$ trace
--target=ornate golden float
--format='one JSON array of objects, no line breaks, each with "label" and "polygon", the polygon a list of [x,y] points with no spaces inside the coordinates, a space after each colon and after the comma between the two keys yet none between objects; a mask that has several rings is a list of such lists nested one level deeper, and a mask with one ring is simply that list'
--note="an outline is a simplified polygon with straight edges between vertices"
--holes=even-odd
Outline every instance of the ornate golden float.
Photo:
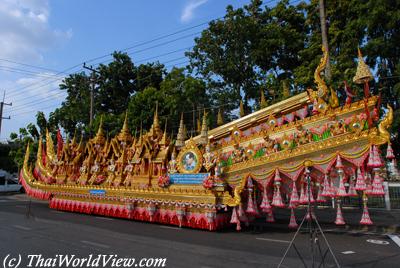
[{"label": "ornate golden float", "polygon": [[[263,214],[267,215],[267,221],[273,221],[273,208],[290,208],[292,213],[289,227],[296,227],[293,210],[308,201],[324,203],[329,197],[337,201],[337,215],[336,224],[345,224],[341,215],[340,199],[344,197],[362,195],[364,202],[364,209],[360,224],[372,224],[367,207],[368,196],[384,195],[381,168],[384,164],[378,147],[388,143],[387,158],[394,159],[388,129],[393,121],[393,110],[388,106],[383,117],[379,116],[378,97],[365,94],[365,99],[353,102],[348,98],[345,105],[340,106],[336,91],[326,85],[320,74],[327,62],[327,54],[324,50],[324,56],[314,74],[317,90],[312,89],[208,131],[204,114],[201,135],[185,140],[185,126],[182,118],[175,142],[161,129],[156,108],[152,126],[147,133],[141,132],[138,138],[132,136],[127,126],[127,117],[120,133],[110,140],[105,137],[101,123],[96,135],[85,144],[74,139],[66,142],[56,155],[51,136],[47,132],[44,145],[40,138],[35,167],[28,166],[29,145],[21,175],[21,180],[28,194],[37,198],[49,200],[50,207],[56,209],[212,230],[216,230],[235,223],[237,228]],[[367,83],[372,77],[361,56],[355,82]],[[311,186],[311,197],[304,189]]]}]

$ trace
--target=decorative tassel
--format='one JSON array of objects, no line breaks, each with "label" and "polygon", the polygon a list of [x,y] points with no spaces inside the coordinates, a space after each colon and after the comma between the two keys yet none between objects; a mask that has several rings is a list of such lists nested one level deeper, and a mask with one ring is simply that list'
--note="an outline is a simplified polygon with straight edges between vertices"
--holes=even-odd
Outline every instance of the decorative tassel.
[{"label": "decorative tassel", "polygon": [[294,208],[297,207],[297,206],[299,202],[299,198],[297,190],[296,183],[297,182],[293,181],[292,186],[292,193],[291,193],[289,206],[290,208]]},{"label": "decorative tassel", "polygon": [[344,181],[344,177],[343,175],[339,175],[340,178],[338,192],[337,190],[336,196],[342,197],[347,196],[347,193],[345,189]]},{"label": "decorative tassel", "polygon": [[249,225],[249,221],[245,212],[244,212],[242,204],[240,204],[239,207],[238,213],[239,219],[240,221],[245,223],[246,227],[247,226]]},{"label": "decorative tassel", "polygon": [[[306,202],[307,204],[309,200],[311,204],[312,203],[315,203],[315,200],[313,194],[313,190],[311,186],[312,185],[308,186],[308,182],[306,185],[305,194]],[[310,191],[310,196],[309,193],[309,189]],[[310,189],[307,188],[310,187]]]},{"label": "decorative tassel", "polygon": [[304,184],[302,183],[301,187],[300,196],[299,203],[302,204],[307,204],[308,202],[308,200],[306,196],[304,188]]},{"label": "decorative tassel", "polygon": [[232,211],[232,215],[231,218],[230,223],[235,224],[236,224],[240,221],[239,220],[236,207],[234,207]]},{"label": "decorative tassel", "polygon": [[383,167],[384,165],[384,164],[381,157],[379,150],[378,150],[377,146],[373,147],[375,148],[374,157],[375,155],[375,167],[378,168]]},{"label": "decorative tassel", "polygon": [[256,198],[253,199],[254,203],[255,216],[259,216],[260,212],[259,214],[259,211]]},{"label": "decorative tassel", "polygon": [[254,205],[252,197],[252,195],[251,191],[249,191],[248,198],[248,202],[247,206],[246,213],[250,215],[255,215],[256,213],[255,208],[254,210]]},{"label": "decorative tassel", "polygon": [[278,207],[282,208],[285,207],[284,203],[283,203],[280,191],[280,187],[279,184],[277,184],[275,190],[272,203],[272,206]]},{"label": "decorative tassel", "polygon": [[281,182],[282,180],[280,176],[279,171],[277,168],[275,171],[275,176],[274,181],[277,182]]},{"label": "decorative tassel", "polygon": [[385,194],[383,187],[382,180],[381,176],[380,175],[378,170],[374,172],[374,178],[372,184],[372,195],[376,195],[381,196]]},{"label": "decorative tassel", "polygon": [[388,143],[386,158],[390,160],[395,158],[394,152],[392,148],[391,143]]},{"label": "decorative tassel", "polygon": [[324,177],[323,187],[323,191],[321,192],[321,196],[326,197],[330,196],[330,192],[329,189],[330,187],[328,179],[328,174],[325,174]]},{"label": "decorative tassel", "polygon": [[292,207],[291,212],[290,221],[288,227],[292,229],[296,229],[298,228],[298,224],[297,224],[293,208]]},{"label": "decorative tassel", "polygon": [[349,187],[348,191],[347,196],[355,197],[359,196],[358,195],[355,188],[354,183],[351,181],[349,181]]},{"label": "decorative tassel", "polygon": [[235,224],[236,224],[236,230],[239,231],[241,230],[240,220],[239,219],[236,207],[235,206],[232,212],[232,216],[230,222],[230,223]]},{"label": "decorative tassel", "polygon": [[363,174],[360,169],[359,167],[357,170],[357,178],[355,188],[355,190],[363,191],[366,190],[366,185],[365,180]]},{"label": "decorative tassel", "polygon": [[373,195],[373,188],[371,184],[369,183],[368,182],[365,192],[367,195]]},{"label": "decorative tassel", "polygon": [[360,224],[365,225],[373,225],[373,223],[371,219],[370,218],[370,217],[367,205],[367,199],[365,196],[364,199],[363,212],[362,217],[360,221]]},{"label": "decorative tassel", "polygon": [[271,207],[269,199],[268,199],[266,187],[264,187],[263,194],[262,202],[261,203],[260,208],[263,210],[261,211],[267,212],[270,208],[271,210]]},{"label": "decorative tassel", "polygon": [[273,214],[273,210],[271,209],[268,213],[267,215],[266,222],[270,223],[274,223],[275,221]]},{"label": "decorative tassel", "polygon": [[337,213],[335,223],[337,225],[345,225],[345,223],[342,213],[341,207],[339,203],[337,205]]},{"label": "decorative tassel", "polygon": [[367,165],[367,167],[369,167],[373,168],[374,166],[374,157],[373,150],[373,146],[370,147],[370,148],[368,160]]},{"label": "decorative tassel", "polygon": [[332,198],[336,196],[337,190],[333,183],[333,181],[331,178],[331,182],[329,188],[329,196]]},{"label": "decorative tassel", "polygon": [[323,191],[321,191],[321,186],[322,188],[321,184],[318,188],[317,200],[315,201],[322,203],[326,202],[326,199],[324,195],[322,195]]},{"label": "decorative tassel", "polygon": [[266,188],[264,188],[263,199],[261,203],[261,206],[260,206],[263,212],[267,213],[268,212],[272,209],[271,204],[268,197]]},{"label": "decorative tassel", "polygon": [[338,169],[342,169],[344,167],[341,160],[340,155],[337,156],[336,164],[336,168]]}]

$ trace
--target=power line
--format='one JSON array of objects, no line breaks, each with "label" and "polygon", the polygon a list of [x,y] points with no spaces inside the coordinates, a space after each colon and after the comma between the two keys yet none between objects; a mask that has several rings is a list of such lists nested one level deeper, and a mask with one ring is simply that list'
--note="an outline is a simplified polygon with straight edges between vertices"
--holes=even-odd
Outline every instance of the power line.
[{"label": "power line", "polygon": [[[52,74],[48,74],[39,72],[34,72],[29,70],[17,68],[9,66],[0,66],[0,71],[5,71],[14,73],[18,73],[28,75],[42,77],[48,78],[52,78],[56,75]],[[63,76],[58,76],[61,77]]]},{"label": "power line", "polygon": [[[49,95],[39,101],[36,99],[33,100],[27,103],[24,103],[19,106],[23,106],[21,105],[25,106],[20,108],[19,107],[18,105],[17,108],[12,110],[12,112],[17,111],[23,109],[28,105],[31,104],[35,104],[42,103],[46,101],[49,101],[53,99],[57,99],[54,97],[57,97],[66,92],[64,91],[59,91],[59,88],[55,88],[47,91],[49,92],[53,90],[57,90],[57,92],[55,94]],[[166,63],[172,62],[186,58],[184,57],[180,57],[167,61]],[[28,96],[18,100],[18,102],[20,102],[27,99],[31,99],[32,97],[33,96]],[[178,65],[189,62],[187,61],[183,62],[180,62],[173,65]],[[141,78],[142,80],[151,77],[151,74],[150,76],[143,78]]]},{"label": "power line", "polygon": [[23,66],[30,67],[36,69],[37,69],[53,72],[58,72],[57,70],[46,68],[45,67],[37,66],[25,63],[18,62],[11,60],[8,59],[4,59],[0,58],[0,61],[2,61],[15,64]]},{"label": "power line", "polygon": [[[29,105],[32,107],[38,104],[50,101],[53,101],[53,99],[45,99],[43,100],[38,102],[34,101],[32,101],[28,103],[23,104],[24,107],[22,107],[12,110],[11,112],[22,110],[25,108],[26,108],[27,104],[31,104],[34,103],[34,105]],[[32,110],[15,114],[12,114],[10,115],[14,117],[20,115],[37,111],[37,109],[33,110]],[[172,67],[173,66],[177,66],[179,65],[188,63],[190,61],[183,61],[185,62],[181,62],[174,64],[166,66],[166,68]],[[62,91],[60,91],[53,95],[54,96],[60,95],[66,92]],[[59,104],[54,104],[50,106],[48,106],[49,108],[53,107],[54,108],[59,106]],[[140,79],[143,80],[144,80],[151,77],[152,75],[152,74],[150,75]]]},{"label": "power line", "polygon": [[[178,38],[161,43],[153,46],[149,47],[133,52],[129,53],[129,55],[135,54],[136,53],[140,53],[146,51],[162,46],[190,37],[196,35],[200,33],[201,32],[197,32],[195,33],[189,34]],[[32,88],[30,90],[39,88],[43,86],[47,85],[60,79],[56,79],[51,81],[41,86]],[[19,93],[11,94],[10,97],[12,97],[18,96],[24,94],[24,92],[17,92]],[[33,85],[29,85],[20,89],[25,89]],[[104,62],[100,62],[99,64],[105,63],[107,61],[102,61]],[[167,54],[166,52],[165,54]],[[82,70],[81,68],[80,70]]]},{"label": "power line", "polygon": [[[150,40],[139,43],[139,44],[128,47],[121,50],[122,52],[126,51],[154,42],[176,35],[180,33],[188,31],[209,23],[211,21],[207,21],[202,23],[173,32]],[[103,58],[112,56],[113,55],[109,53],[98,57],[93,58],[83,61],[80,63],[61,71],[56,73],[56,75],[63,74],[68,74],[67,72],[71,70],[81,66],[84,62],[89,63]],[[25,89],[29,87],[45,81],[49,79],[44,79],[44,80],[25,86],[21,88],[17,88],[10,90],[13,92],[17,90]],[[19,93],[15,94],[11,94],[11,96],[19,95],[17,94]],[[219,18],[215,18],[217,19],[221,18],[220,16]],[[174,40],[176,41],[180,40],[179,38],[178,40]],[[79,71],[82,70],[81,68]],[[183,37],[186,38],[188,37]]]},{"label": "power line", "polygon": [[[161,40],[180,33],[185,32],[198,27],[208,24],[212,21],[224,18],[224,16],[221,16],[199,24],[189,27],[183,29],[175,32],[158,37],[120,50],[122,52],[151,43],[157,41]],[[134,53],[139,53],[151,49],[183,39],[200,33],[202,32],[197,32],[188,35],[158,44],[154,46],[150,47],[134,52],[128,53],[128,55],[132,55]],[[61,74],[68,74],[67,72],[78,67],[83,63],[79,63],[62,71],[56,73],[54,76]],[[103,58],[111,56],[111,54],[106,54],[104,55],[87,60],[85,62],[89,63]],[[34,85],[39,84],[44,81],[49,80],[49,78],[38,82],[19,88],[19,90],[28,88]],[[35,88],[40,88],[53,82],[54,82],[60,79],[56,79],[47,83]],[[9,95],[14,97],[19,95],[24,94],[24,92],[17,92],[19,93]],[[264,2],[265,5],[269,3],[276,2],[276,0]],[[190,61],[181,62],[174,65],[179,65],[184,64]],[[292,4],[301,1],[298,0],[288,4]],[[33,101],[31,102],[41,103],[45,101],[38,102]],[[173,52],[163,54],[165,55],[173,53]],[[171,62],[175,60],[171,60],[167,62]],[[24,64],[25,65],[29,66],[28,64]],[[59,93],[55,95],[59,95]],[[184,58],[186,57],[181,57]],[[42,67],[37,67],[40,68]]]},{"label": "power line", "polygon": [[[138,44],[127,47],[120,50],[122,52],[126,51],[151,43],[182,33],[208,24],[212,21],[218,20],[224,18],[225,14],[224,16],[217,17],[202,23],[193,26],[187,27],[177,31],[157,37],[150,40],[145,41]],[[64,70],[58,72],[54,75],[67,74],[71,74],[67,71],[69,71],[81,66],[84,62],[89,63],[103,58],[113,56],[109,53],[100,56],[83,61]],[[49,78],[24,86],[25,87],[11,89],[11,92],[28,88],[35,85],[39,84],[50,79]],[[52,70],[47,68],[36,66],[31,65],[23,63],[20,63],[5,59],[1,59],[4,61],[12,62],[14,63],[32,67],[43,69]],[[266,5],[271,3],[276,2],[276,0],[271,0],[263,3]],[[297,0],[288,4],[292,4],[301,1]],[[9,95],[11,96],[21,95],[17,93]],[[81,68],[78,72],[82,70]],[[45,84],[48,85],[49,83]]]}]

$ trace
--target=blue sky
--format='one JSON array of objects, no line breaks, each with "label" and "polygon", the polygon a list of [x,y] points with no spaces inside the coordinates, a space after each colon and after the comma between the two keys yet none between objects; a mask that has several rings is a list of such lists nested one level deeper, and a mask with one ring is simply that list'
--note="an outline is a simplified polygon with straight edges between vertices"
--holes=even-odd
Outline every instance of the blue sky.
[{"label": "blue sky", "polygon": [[[226,6],[230,4],[237,7],[247,4],[250,0],[170,0],[166,1],[142,0],[121,0],[117,1],[105,0],[19,0],[0,0],[0,95],[6,89],[6,102],[13,102],[13,107],[5,106],[4,116],[11,115],[11,120],[3,120],[0,141],[4,142],[11,132],[16,132],[30,122],[35,122],[35,112],[42,110],[47,114],[56,108],[65,97],[58,89],[58,84],[66,73],[55,74],[76,65],[80,66],[69,70],[65,73],[80,71],[81,63],[90,59],[109,54],[114,51],[139,44],[157,37],[203,23],[224,15]],[[145,63],[147,58],[152,57],[170,67],[175,64],[182,66],[185,62],[183,49],[193,45],[195,34],[207,26],[206,25],[178,34],[174,36],[132,49],[128,51],[135,62]],[[188,37],[154,48],[149,48],[164,42],[179,38]],[[91,63],[94,65],[112,59],[108,56]],[[181,51],[164,56],[157,56],[180,49]],[[39,66],[46,69],[34,68],[26,65]],[[264,1],[271,5],[271,1]]]}]

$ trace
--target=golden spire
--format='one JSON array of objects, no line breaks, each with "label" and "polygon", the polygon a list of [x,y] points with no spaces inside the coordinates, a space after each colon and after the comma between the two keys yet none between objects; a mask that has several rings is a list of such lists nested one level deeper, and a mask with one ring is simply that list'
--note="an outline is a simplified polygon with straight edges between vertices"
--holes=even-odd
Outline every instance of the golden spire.
[{"label": "golden spire", "polygon": [[217,125],[220,126],[224,124],[223,119],[222,112],[220,108],[218,110],[217,121]]},{"label": "golden spire", "polygon": [[42,161],[42,136],[40,135],[38,143],[38,147],[36,160],[39,165],[40,162],[38,161]]},{"label": "golden spire", "polygon": [[[28,168],[28,165],[30,153],[30,143],[28,142],[26,149],[24,160],[23,166],[24,168]],[[42,144],[39,141],[40,145]]]},{"label": "golden spire", "polygon": [[183,147],[185,144],[185,128],[183,118],[183,113],[181,113],[181,116],[179,128],[176,141],[175,143],[175,147],[176,145],[179,149],[179,147]]},{"label": "golden spire", "polygon": [[199,143],[205,145],[208,143],[208,135],[207,118],[207,114],[204,108],[204,111],[202,123],[202,128],[201,130],[200,139]]},{"label": "golden spire", "polygon": [[353,79],[353,83],[354,82],[358,84],[363,84],[368,82],[372,80],[373,78],[373,76],[368,66],[365,62],[362,55],[360,48],[358,48],[358,64],[356,74]]},{"label": "golden spire", "polygon": [[199,134],[201,131],[201,126],[200,115],[197,119],[197,123],[196,121],[197,126],[196,129]]},{"label": "golden spire", "polygon": [[142,123],[141,121],[141,126],[140,130],[139,137],[137,144],[138,148],[140,145],[141,147],[143,143],[142,128]]},{"label": "golden spire", "polygon": [[103,116],[101,116],[100,121],[99,127],[96,135],[94,139],[95,144],[96,143],[103,144],[105,141],[104,133],[103,128]]},{"label": "golden spire", "polygon": [[162,146],[165,146],[167,143],[167,119],[165,122],[165,127],[163,135],[161,140],[159,144]]},{"label": "golden spire", "polygon": [[264,91],[262,88],[261,91],[260,106],[261,108],[265,108],[267,105],[267,103],[265,97]]},{"label": "golden spire", "polygon": [[159,123],[158,112],[158,100],[156,103],[156,107],[154,115],[152,128],[154,132],[154,134],[158,134],[161,130]]},{"label": "golden spire", "polygon": [[242,100],[240,100],[240,112],[239,113],[240,117],[244,117],[245,116],[244,105]]},{"label": "golden spire", "polygon": [[77,148],[78,151],[83,151],[84,150],[83,141],[83,134],[81,133],[80,141]]},{"label": "golden spire", "polygon": [[128,124],[128,115],[126,110],[123,126],[120,133],[118,135],[118,140],[121,141],[130,142],[132,139],[132,137],[129,131]]},{"label": "golden spire", "polygon": [[288,82],[287,80],[283,80],[282,84],[283,86],[283,90],[282,94],[284,99],[286,99],[290,97],[290,91],[289,87]]},{"label": "golden spire", "polygon": [[56,157],[54,151],[54,146],[53,141],[50,134],[49,133],[48,129],[46,129],[46,147],[47,163],[49,163],[49,164],[55,161],[56,159]]},{"label": "golden spire", "polygon": [[76,134],[77,130],[75,129],[73,138],[71,142],[71,144],[72,146],[76,145]]},{"label": "golden spire", "polygon": [[187,129],[185,124],[184,127],[183,131],[184,129],[183,134],[184,140],[186,140],[188,136],[188,134]]}]

